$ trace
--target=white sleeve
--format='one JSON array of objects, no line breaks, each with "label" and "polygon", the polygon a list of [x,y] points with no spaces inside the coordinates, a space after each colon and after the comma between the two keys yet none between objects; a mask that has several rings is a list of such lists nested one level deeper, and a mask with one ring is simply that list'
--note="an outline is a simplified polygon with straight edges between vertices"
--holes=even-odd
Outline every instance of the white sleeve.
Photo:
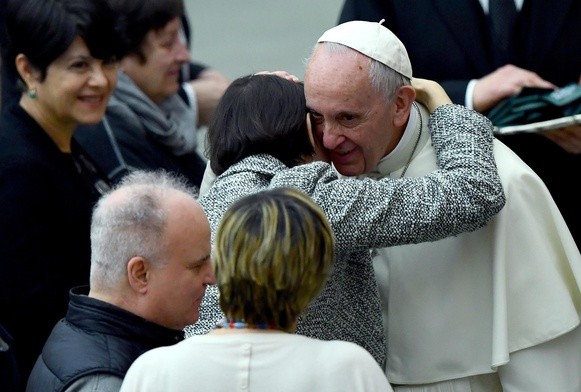
[{"label": "white sleeve", "polygon": [[201,196],[208,192],[209,188],[211,187],[215,180],[217,176],[216,175],[212,170],[210,166],[210,161],[208,161],[206,165],[206,167],[200,187],[199,192],[199,196]]},{"label": "white sleeve", "polygon": [[477,81],[475,78],[468,83],[465,94],[465,106],[469,109],[474,109],[473,104],[473,96],[475,85]]}]

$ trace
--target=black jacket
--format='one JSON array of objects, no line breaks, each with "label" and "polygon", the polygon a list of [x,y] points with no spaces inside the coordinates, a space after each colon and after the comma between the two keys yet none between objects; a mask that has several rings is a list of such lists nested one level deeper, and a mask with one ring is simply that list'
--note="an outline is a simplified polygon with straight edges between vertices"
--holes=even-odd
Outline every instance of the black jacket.
[{"label": "black jacket", "polygon": [[129,367],[138,356],[153,348],[175,344],[184,338],[183,331],[172,330],[146,320],[134,314],[102,301],[87,296],[88,287],[84,286],[71,289],[69,306],[66,317],[56,324],[35,365],[28,381],[27,391],[62,391],[79,378],[96,373],[104,373],[124,377]]}]

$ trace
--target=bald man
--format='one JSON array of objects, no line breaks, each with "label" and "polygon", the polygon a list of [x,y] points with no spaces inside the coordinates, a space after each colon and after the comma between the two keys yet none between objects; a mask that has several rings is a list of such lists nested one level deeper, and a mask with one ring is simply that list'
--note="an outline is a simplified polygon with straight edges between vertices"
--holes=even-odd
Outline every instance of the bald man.
[{"label": "bald man", "polygon": [[153,172],[135,171],[124,178],[117,187],[100,199],[93,212],[91,227],[91,262],[90,287],[76,287],[71,290],[67,316],[56,325],[48,339],[28,381],[27,391],[118,391],[128,368],[139,355],[153,348],[177,343],[184,338],[183,328],[198,320],[199,310],[207,285],[215,283],[210,257],[210,230],[207,218],[197,201],[195,190],[188,187],[182,178],[162,171]]}]

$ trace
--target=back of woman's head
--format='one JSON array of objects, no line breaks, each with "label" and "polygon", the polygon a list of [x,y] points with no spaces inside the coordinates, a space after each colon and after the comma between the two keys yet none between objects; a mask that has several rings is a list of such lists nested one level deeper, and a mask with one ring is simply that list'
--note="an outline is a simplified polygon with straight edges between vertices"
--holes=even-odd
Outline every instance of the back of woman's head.
[{"label": "back of woman's head", "polygon": [[109,0],[114,10],[118,13],[122,15],[125,22],[125,32],[127,39],[128,53],[138,55],[144,63],[146,60],[142,49],[142,45],[147,35],[150,31],[156,31],[162,29],[171,21],[177,17],[182,18],[185,12],[184,7],[183,0]]},{"label": "back of woman's head", "polygon": [[323,212],[308,196],[294,189],[281,188],[257,193],[241,199],[230,207],[224,215],[216,235],[213,258],[217,283],[220,293],[220,304],[227,318],[246,321],[251,327],[266,324],[284,330],[291,330],[298,316],[319,292],[324,285],[334,260],[334,237],[329,224]]},{"label": "back of woman's head", "polygon": [[314,151],[308,137],[306,122],[306,104],[303,84],[290,81],[275,75],[261,74],[245,76],[234,80],[226,90],[216,109],[208,131],[207,150],[212,170],[219,175],[231,166],[246,157],[257,154],[268,154],[274,156],[290,167],[302,162],[304,155],[312,155]]},{"label": "back of woman's head", "polygon": [[5,20],[7,44],[3,51],[3,63],[8,67],[11,74],[18,75],[15,66],[15,59],[18,54],[24,53],[34,68],[40,71],[41,78],[45,79],[48,66],[68,49],[76,37],[82,38],[87,46],[91,55],[95,58],[109,62],[118,60],[125,54],[126,42],[123,33],[123,24],[116,13],[111,9],[107,0],[8,0],[5,11]]}]

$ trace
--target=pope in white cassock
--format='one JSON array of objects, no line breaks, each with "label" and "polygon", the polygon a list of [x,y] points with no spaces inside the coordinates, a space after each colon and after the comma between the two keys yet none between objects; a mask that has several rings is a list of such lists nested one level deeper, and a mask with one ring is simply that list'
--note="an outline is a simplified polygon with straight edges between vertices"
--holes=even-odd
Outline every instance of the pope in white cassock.
[{"label": "pope in white cassock", "polygon": [[[378,249],[373,263],[381,295],[388,355],[386,373],[396,392],[484,391],[523,392],[581,392],[581,256],[561,214],[542,180],[511,149],[495,139],[494,154],[506,198],[506,206],[486,226],[478,230],[432,242]],[[416,102],[408,102],[409,118],[397,145],[381,159],[375,169],[363,175],[378,178],[417,177],[438,169],[428,127],[428,112]],[[354,21],[333,27],[320,38],[318,42],[334,42],[355,50],[399,74],[411,79],[411,66],[405,47],[391,31],[370,22]],[[330,98],[323,103],[332,108],[348,105],[341,95],[336,101]],[[345,64],[358,64],[354,53],[342,58]],[[348,129],[341,132],[343,139],[358,136]],[[359,118],[357,112],[347,119],[356,123]],[[364,33],[374,39],[357,40]],[[395,132],[386,123],[385,132]],[[392,105],[393,100],[386,100],[385,107]],[[580,175],[573,172],[572,181]],[[390,81],[399,80],[396,74]]]}]

